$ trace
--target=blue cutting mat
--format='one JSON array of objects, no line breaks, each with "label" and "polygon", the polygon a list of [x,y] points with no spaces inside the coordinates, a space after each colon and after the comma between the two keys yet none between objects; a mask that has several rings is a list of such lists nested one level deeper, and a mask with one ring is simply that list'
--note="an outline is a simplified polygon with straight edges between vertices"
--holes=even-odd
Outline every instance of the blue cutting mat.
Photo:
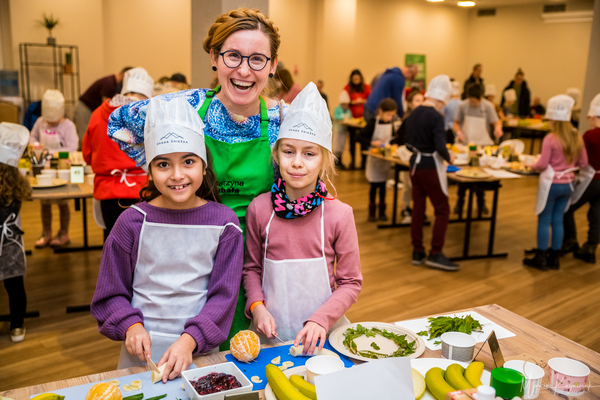
[{"label": "blue cutting mat", "polygon": [[[294,364],[291,368],[304,365],[310,357],[294,357],[289,354],[289,350],[292,345],[285,345],[276,347],[262,349],[256,359],[250,363],[241,363],[230,354],[225,355],[227,361],[234,362],[239,369],[244,373],[249,380],[254,376],[259,376],[263,383],[253,383],[253,390],[261,390],[265,388],[268,382],[266,378],[265,369],[266,365],[271,363],[271,360],[279,356],[281,357],[281,362],[279,365],[285,361],[292,361]],[[327,340],[323,348],[333,351],[340,356],[346,367],[350,367],[356,365],[347,357],[342,355],[332,348]]]},{"label": "blue cutting mat", "polygon": [[[140,373],[116,378],[120,383],[119,388],[129,384],[133,381],[138,379],[142,381],[142,389],[135,391],[127,391],[121,390],[123,397],[131,396],[136,394],[143,393],[145,398],[149,398],[166,394],[168,396],[162,400],[173,400],[177,399],[184,400],[190,400],[182,386],[184,378],[180,377],[174,380],[169,380],[165,385],[161,382],[153,384],[150,379],[151,371],[148,371]],[[51,392],[57,394],[65,396],[65,400],[80,400],[85,399],[87,393],[91,387],[100,382],[109,382],[111,379],[75,386],[68,388],[55,390]],[[197,367],[193,364],[191,364],[189,370]],[[31,398],[37,396],[37,394],[30,397]]]},{"label": "blue cutting mat", "polygon": [[461,170],[461,168],[453,165],[448,165],[447,168],[447,173],[457,172],[457,171]]}]

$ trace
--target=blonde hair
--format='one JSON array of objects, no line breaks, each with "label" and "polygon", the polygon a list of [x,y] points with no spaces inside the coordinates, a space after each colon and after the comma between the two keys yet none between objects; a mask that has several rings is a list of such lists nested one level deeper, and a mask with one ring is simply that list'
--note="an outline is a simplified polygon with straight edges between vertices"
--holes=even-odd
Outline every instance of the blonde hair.
[{"label": "blonde hair", "polygon": [[278,28],[268,17],[257,9],[239,8],[220,15],[209,29],[207,36],[204,40],[203,45],[204,50],[208,53],[213,50],[215,56],[218,57],[222,46],[228,37],[235,32],[245,30],[259,30],[269,37],[271,54],[271,64],[277,57],[281,40]]},{"label": "blonde hair", "polygon": [[[319,145],[317,145],[319,148],[323,157],[322,162],[320,173],[319,175],[320,179],[327,183],[327,180],[332,185],[331,179],[336,175],[335,168],[335,161],[336,157],[327,149]],[[278,166],[280,165],[278,153],[280,148],[281,142],[280,140],[277,140],[272,150],[272,156],[274,160]]]},{"label": "blonde hair", "polygon": [[580,135],[573,127],[570,121],[558,121],[554,120],[553,123],[552,132],[557,138],[562,146],[565,157],[570,164],[576,157],[580,154],[583,147],[583,141]]},{"label": "blonde hair", "polygon": [[0,163],[0,206],[10,206],[14,200],[23,202],[31,196],[31,188],[28,181],[20,174],[18,168],[2,163]]}]

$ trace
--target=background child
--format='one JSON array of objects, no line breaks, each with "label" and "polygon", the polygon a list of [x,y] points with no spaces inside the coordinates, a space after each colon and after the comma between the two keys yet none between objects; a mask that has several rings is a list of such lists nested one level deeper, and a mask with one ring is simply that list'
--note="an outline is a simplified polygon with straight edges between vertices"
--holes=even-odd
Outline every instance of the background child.
[{"label": "background child", "polygon": [[98,323],[100,332],[111,339],[124,341],[119,362],[119,369],[142,364],[150,355],[159,360],[158,365],[167,364],[162,382],[176,377],[191,364],[193,354],[206,353],[218,347],[227,337],[232,321],[240,285],[243,262],[243,241],[238,219],[232,210],[220,203],[215,177],[204,143],[203,123],[191,105],[182,97],[167,102],[155,98],[149,103],[144,134],[145,155],[148,165],[148,185],[139,193],[144,201],[122,213],[105,243],[100,272],[91,310]]},{"label": "background child", "polygon": [[[44,94],[42,101],[42,116],[37,119],[31,132],[30,143],[38,142],[51,154],[63,151],[70,152],[77,151],[79,139],[76,129],[75,124],[64,116],[64,97],[60,91],[48,89]],[[65,246],[70,243],[68,232],[70,220],[70,210],[67,200],[41,200],[41,211],[43,231],[41,236],[35,243],[36,249],[49,245],[55,247]],[[52,238],[52,203],[59,205],[60,219],[60,229],[56,236]]]},{"label": "background child", "polygon": [[[378,107],[375,119],[369,120],[367,124],[360,132],[359,139],[363,148],[379,148],[388,145],[397,134],[392,121],[397,112],[397,104],[392,98],[386,98],[381,101]],[[369,204],[369,221],[377,221],[376,210],[379,207],[379,220],[386,221],[387,217],[385,213],[386,207],[385,197],[386,195],[386,183],[389,177],[390,166],[390,162],[369,156],[366,163],[365,176],[370,183]],[[379,204],[376,204],[376,198],[377,190],[379,190]]]},{"label": "background child", "polygon": [[[563,242],[562,253],[573,251],[575,257],[589,263],[595,263],[596,259],[596,251],[600,238],[600,93],[592,100],[588,114],[588,118],[590,129],[583,134],[583,139],[588,157],[589,163],[587,172],[587,187],[577,188],[581,192],[576,194],[582,196],[577,200],[571,199],[571,201],[576,201],[569,209],[564,216],[564,238]],[[574,216],[574,212],[586,203],[591,204],[587,215],[589,224],[588,238],[586,243],[580,249],[577,240],[577,233]]]},{"label": "background child", "polygon": [[334,150],[333,152],[336,158],[336,166],[342,169],[346,169],[342,162],[342,155],[345,149],[346,141],[348,134],[348,128],[341,123],[352,118],[352,113],[350,109],[350,96],[346,90],[343,90],[339,96],[339,104],[334,111],[334,121],[336,125],[336,135],[334,141]]},{"label": "background child", "polygon": [[[543,140],[541,154],[537,163],[528,165],[534,170],[541,171],[535,212],[538,216],[537,237],[537,248],[533,258],[523,260],[524,265],[543,270],[552,269],[559,269],[559,254],[563,241],[563,217],[571,195],[575,167],[585,167],[589,161],[581,136],[574,129],[570,122],[571,112],[574,102],[572,98],[566,95],[559,95],[551,98],[548,102],[545,118],[549,120],[551,131]],[[552,226],[552,240],[549,252],[548,247],[550,236],[550,226]]]},{"label": "background child", "polygon": [[24,319],[26,310],[26,296],[23,279],[26,272],[26,260],[22,236],[23,232],[20,228],[20,213],[21,203],[31,197],[31,189],[28,182],[20,173],[18,169],[18,163],[27,145],[29,137],[29,132],[24,126],[3,121],[0,125],[0,280],[3,280],[9,299],[10,321],[10,337],[13,342],[19,342],[25,339]]},{"label": "background child", "polygon": [[262,194],[253,200],[248,209],[247,254],[244,269],[244,286],[247,298],[246,313],[253,318],[253,326],[256,331],[270,339],[276,336],[284,340],[295,340],[295,344],[304,343],[306,353],[312,354],[319,341],[319,348],[323,347],[327,332],[338,323],[346,323],[345,313],[356,300],[361,289],[362,281],[357,234],[352,209],[327,193],[326,185],[321,178],[333,173],[334,160],[331,151],[331,121],[324,101],[313,83],[309,83],[292,103],[282,125],[273,151],[281,176],[273,185],[271,193]]}]

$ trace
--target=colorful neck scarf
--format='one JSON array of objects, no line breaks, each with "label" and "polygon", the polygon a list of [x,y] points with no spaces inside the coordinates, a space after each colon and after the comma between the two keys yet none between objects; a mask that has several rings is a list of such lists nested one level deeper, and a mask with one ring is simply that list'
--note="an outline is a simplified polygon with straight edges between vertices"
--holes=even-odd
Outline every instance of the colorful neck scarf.
[{"label": "colorful neck scarf", "polygon": [[318,178],[315,191],[305,196],[294,201],[290,201],[286,193],[284,180],[280,178],[273,183],[271,190],[271,200],[275,214],[280,218],[293,219],[305,216],[317,208],[323,201],[327,194],[327,189],[325,183]]}]

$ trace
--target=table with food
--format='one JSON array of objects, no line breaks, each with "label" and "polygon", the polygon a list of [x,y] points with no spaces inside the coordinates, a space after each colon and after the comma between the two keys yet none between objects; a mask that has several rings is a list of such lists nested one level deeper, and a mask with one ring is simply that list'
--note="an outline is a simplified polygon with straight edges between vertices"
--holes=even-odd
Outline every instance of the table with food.
[{"label": "table with food", "polygon": [[232,339],[230,351],[195,357],[193,365],[178,378],[162,383],[162,366],[158,367],[149,359],[147,367],[136,367],[10,390],[0,393],[3,398],[44,400],[99,399],[113,400],[206,399],[259,399],[272,400],[343,399],[347,400],[372,398],[385,399],[447,400],[456,399],[566,399],[570,398],[599,399],[600,354],[544,328],[497,305],[488,305],[393,323],[368,321],[346,324],[331,332],[323,348],[309,357],[302,345],[294,347],[292,341],[274,346],[261,346],[259,337],[251,331],[242,331]]},{"label": "table with food", "polygon": [[541,142],[545,136],[550,130],[548,122],[537,118],[520,118],[512,117],[506,119],[503,123],[503,130],[511,139],[528,138],[530,141],[530,151],[533,155],[539,152],[536,149],[536,141],[539,140],[540,144],[538,150],[541,146]]}]

